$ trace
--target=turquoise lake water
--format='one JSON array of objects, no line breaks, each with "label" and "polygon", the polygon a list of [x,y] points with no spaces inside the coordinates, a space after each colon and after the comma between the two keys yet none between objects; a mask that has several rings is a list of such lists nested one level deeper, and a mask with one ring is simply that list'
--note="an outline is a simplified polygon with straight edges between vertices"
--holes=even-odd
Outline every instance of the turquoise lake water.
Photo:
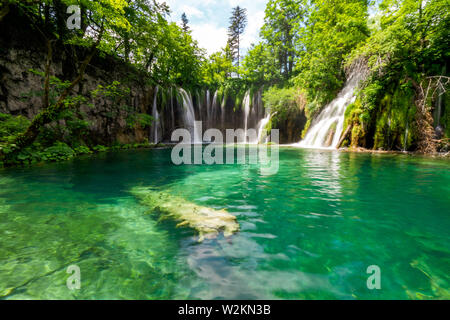
[{"label": "turquoise lake water", "polygon": [[[280,168],[277,175],[262,176],[257,165],[174,166],[171,162],[169,149],[118,152],[82,158],[68,162],[4,170],[0,171],[0,299],[450,299],[450,160],[400,155],[346,153],[329,151],[282,148],[280,152]],[[158,221],[158,213],[152,212],[130,193],[137,186],[148,186],[168,192],[200,205],[220,209],[224,208],[237,217],[241,231],[227,239],[222,236],[199,243],[194,230],[175,227],[176,223],[168,220]],[[66,287],[69,265],[78,265],[81,271],[81,290],[72,291]],[[381,271],[381,290],[367,289],[367,266],[378,265]]]}]

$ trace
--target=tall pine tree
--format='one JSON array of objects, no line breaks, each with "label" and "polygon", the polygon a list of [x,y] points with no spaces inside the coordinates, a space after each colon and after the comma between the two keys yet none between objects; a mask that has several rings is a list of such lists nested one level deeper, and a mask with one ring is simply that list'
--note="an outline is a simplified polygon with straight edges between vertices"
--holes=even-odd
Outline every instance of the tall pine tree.
[{"label": "tall pine tree", "polygon": [[231,51],[233,60],[237,62],[237,66],[239,69],[240,61],[240,45],[241,39],[240,37],[244,32],[247,25],[247,10],[238,6],[232,9],[232,15],[230,18],[230,25],[228,31],[228,44]]},{"label": "tall pine tree", "polygon": [[182,28],[185,33],[189,32],[189,28],[190,29],[188,25],[189,21],[185,13],[183,13],[181,17],[182,21]]}]

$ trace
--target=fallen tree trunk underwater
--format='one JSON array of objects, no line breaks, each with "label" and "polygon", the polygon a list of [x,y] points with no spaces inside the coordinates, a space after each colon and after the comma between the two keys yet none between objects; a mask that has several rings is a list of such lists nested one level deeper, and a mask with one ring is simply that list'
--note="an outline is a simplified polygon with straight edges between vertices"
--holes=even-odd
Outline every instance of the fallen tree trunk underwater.
[{"label": "fallen tree trunk underwater", "polygon": [[173,196],[168,192],[157,191],[151,188],[139,187],[132,189],[131,193],[139,199],[145,205],[155,212],[161,214],[160,219],[172,219],[178,222],[177,227],[187,226],[197,231],[199,235],[199,243],[206,239],[211,239],[215,238],[221,233],[228,237],[239,231],[239,225],[235,216],[229,213],[225,210],[218,210],[211,208],[197,205],[180,197]]}]

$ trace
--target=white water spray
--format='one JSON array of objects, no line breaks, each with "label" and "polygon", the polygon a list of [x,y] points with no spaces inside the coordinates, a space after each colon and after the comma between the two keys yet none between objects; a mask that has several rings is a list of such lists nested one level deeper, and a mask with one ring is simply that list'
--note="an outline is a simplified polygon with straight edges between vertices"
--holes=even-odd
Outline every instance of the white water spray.
[{"label": "white water spray", "polygon": [[[268,114],[265,118],[260,121],[259,125],[258,134],[258,138],[257,143],[267,143],[268,141],[267,132],[266,127],[270,120],[272,116],[272,114],[268,113]],[[264,142],[263,140],[264,137]]]},{"label": "white water spray", "polygon": [[[345,86],[336,98],[326,106],[316,119],[314,119],[303,141],[299,143],[299,147],[312,148],[323,148],[336,149],[338,145],[343,129],[345,113],[347,106],[354,102],[356,97],[354,92],[362,76],[358,73],[354,73],[350,77]],[[334,129],[334,134],[331,141],[331,138]]]},{"label": "white water spray", "polygon": [[152,111],[153,123],[153,142],[156,144],[160,142],[160,135],[159,130],[161,125],[160,124],[160,118],[159,113],[157,109],[157,94],[158,96],[159,87],[156,87],[155,89],[153,105]]},{"label": "white water spray", "polygon": [[210,97],[210,93],[209,88],[206,92],[206,120],[208,129],[209,129],[211,125],[210,121],[211,109]]},{"label": "white water spray", "polygon": [[217,104],[218,94],[218,90],[216,90],[214,94],[211,106],[211,116],[209,120],[210,121],[210,125],[211,127],[215,125],[216,124],[217,114],[217,108],[218,102]]},{"label": "white water spray", "polygon": [[[248,130],[248,119],[250,111],[250,91],[246,91],[248,92],[246,93],[243,101],[244,111],[244,128],[245,138],[243,139],[246,139]],[[245,144],[248,141],[244,141]]]},{"label": "white water spray", "polygon": [[196,144],[202,143],[202,135],[196,123],[195,118],[195,114],[192,99],[191,97],[184,89],[180,88],[179,91],[183,99],[183,105],[184,113],[183,115],[185,127],[190,131],[193,140],[192,142]]}]

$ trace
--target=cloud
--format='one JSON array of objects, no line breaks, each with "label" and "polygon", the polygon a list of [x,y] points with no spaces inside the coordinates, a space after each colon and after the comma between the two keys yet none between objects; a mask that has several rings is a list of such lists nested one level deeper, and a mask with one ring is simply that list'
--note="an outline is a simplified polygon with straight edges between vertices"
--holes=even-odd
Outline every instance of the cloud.
[{"label": "cloud", "polygon": [[198,42],[200,47],[205,48],[209,54],[213,53],[226,46],[227,38],[227,31],[232,8],[238,5],[243,8],[246,8],[248,13],[248,24],[242,38],[241,53],[243,56],[247,51],[251,44],[259,41],[259,32],[264,20],[264,11],[268,0],[157,0],[160,2],[166,2],[169,6],[172,12],[170,18],[171,21],[180,23],[182,13],[185,12],[190,22],[189,25],[192,31],[193,36]]},{"label": "cloud", "polygon": [[203,12],[196,8],[192,6],[187,5],[183,5],[180,10],[181,11],[183,11],[188,17],[189,20],[189,17],[198,17],[200,18],[204,16],[204,12]]},{"label": "cloud", "polygon": [[246,29],[243,35],[242,47],[246,50],[250,48],[251,44],[258,42],[260,38],[259,34],[260,32],[261,27],[263,26],[264,22],[265,13],[263,11],[259,11],[255,13],[248,17],[248,24]]},{"label": "cloud", "polygon": [[222,49],[226,45],[227,39],[227,29],[223,27],[219,27],[213,24],[209,23],[201,23],[203,24],[191,25],[192,34],[193,38],[199,42],[200,47],[206,49],[209,55]]}]

